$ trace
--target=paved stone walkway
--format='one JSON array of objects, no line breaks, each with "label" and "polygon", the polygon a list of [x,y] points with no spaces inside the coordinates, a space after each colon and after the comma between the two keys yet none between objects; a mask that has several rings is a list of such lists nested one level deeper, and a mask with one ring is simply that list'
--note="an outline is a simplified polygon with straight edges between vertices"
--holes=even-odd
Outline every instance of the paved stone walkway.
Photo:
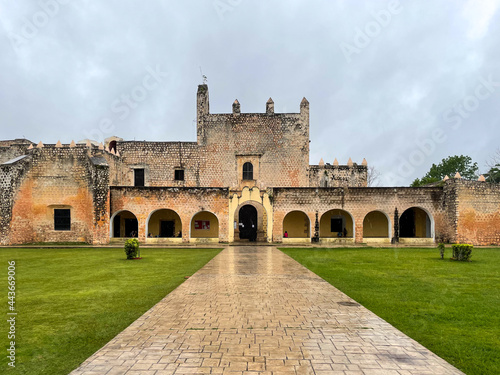
[{"label": "paved stone walkway", "polygon": [[265,374],[334,374],[429,375],[462,373],[390,325],[284,254],[272,247],[246,247],[228,247],[205,266],[72,372],[73,375],[111,374],[148,374],[152,375],[175,374],[238,374],[242,375]]}]

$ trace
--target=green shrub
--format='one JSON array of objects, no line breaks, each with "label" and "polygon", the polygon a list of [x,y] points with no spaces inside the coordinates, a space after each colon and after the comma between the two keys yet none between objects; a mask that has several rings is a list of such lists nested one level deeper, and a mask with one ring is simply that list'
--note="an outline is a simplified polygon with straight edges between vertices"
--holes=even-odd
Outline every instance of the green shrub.
[{"label": "green shrub", "polygon": [[133,259],[137,257],[137,255],[139,248],[139,241],[135,238],[130,239],[126,240],[124,248],[127,258],[128,259]]},{"label": "green shrub", "polygon": [[465,244],[456,244],[452,246],[453,256],[452,254],[452,259],[460,261],[470,261],[473,245]]},{"label": "green shrub", "polygon": [[444,259],[445,247],[446,246],[442,243],[439,243],[438,246],[438,248],[440,252],[441,259]]}]

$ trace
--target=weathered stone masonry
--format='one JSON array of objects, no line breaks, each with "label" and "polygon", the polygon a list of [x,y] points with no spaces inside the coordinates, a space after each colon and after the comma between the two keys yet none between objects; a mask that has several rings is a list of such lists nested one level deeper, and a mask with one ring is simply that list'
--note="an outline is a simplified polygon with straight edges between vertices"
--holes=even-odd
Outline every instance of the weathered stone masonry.
[{"label": "weathered stone masonry", "polygon": [[[28,156],[20,157],[12,163],[0,165],[0,196],[1,200],[0,205],[0,244],[7,244],[11,243],[9,237],[11,224],[13,216],[12,215],[13,207],[17,197],[19,189],[26,175],[26,171],[29,169],[31,158]],[[24,203],[19,202],[19,205],[30,205],[29,197]],[[24,215],[24,220],[30,220],[29,214]]]},{"label": "weathered stone masonry", "polygon": [[[242,113],[240,104],[236,99],[229,114],[210,114],[208,85],[199,85],[197,95],[197,138],[195,142],[168,142],[126,141],[114,136],[98,146],[91,142],[49,145],[36,144],[27,140],[0,141],[0,243],[4,245],[37,242],[83,242],[103,244],[135,235],[141,242],[153,244],[207,242],[258,241],[298,243],[320,242],[389,244],[394,241],[411,244],[431,244],[436,241],[467,242],[481,245],[500,244],[500,186],[484,182],[450,179],[437,186],[414,188],[395,187],[367,188],[367,160],[339,165],[337,161],[309,166],[309,103],[304,97],[298,113],[275,113],[273,99],[266,101],[264,113]],[[56,225],[56,213],[62,211],[70,216],[63,229]]]},{"label": "weathered stone masonry", "polygon": [[[6,206],[5,212],[2,208],[2,223],[8,222],[8,225],[2,225],[2,244],[10,244],[36,242],[56,242],[67,241],[74,242],[109,243],[109,193],[108,166],[104,156],[91,156],[99,151],[80,146],[74,148],[66,147],[56,147],[52,145],[28,150],[28,155],[22,159],[7,165],[3,163],[1,179],[6,182],[2,186],[2,204]],[[54,231],[53,209],[66,208],[71,210],[71,231]],[[10,199],[3,199],[4,196],[10,196]]]},{"label": "weathered stone masonry", "polygon": [[485,245],[500,244],[500,185],[481,182],[458,180],[455,182],[456,190],[456,200],[455,204],[456,214],[454,218],[456,235],[454,240],[458,242],[470,242],[476,244]]}]

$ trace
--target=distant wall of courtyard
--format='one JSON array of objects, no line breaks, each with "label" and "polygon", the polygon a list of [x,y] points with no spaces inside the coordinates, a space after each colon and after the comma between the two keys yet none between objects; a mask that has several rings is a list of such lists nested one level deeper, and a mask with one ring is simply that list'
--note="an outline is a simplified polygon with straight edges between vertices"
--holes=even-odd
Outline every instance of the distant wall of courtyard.
[{"label": "distant wall of courtyard", "polygon": [[[21,164],[16,163],[9,167],[3,167],[9,175],[14,175],[16,170],[20,171],[12,188],[10,219],[9,225],[3,228],[5,237],[2,242],[12,244],[36,242],[84,242],[99,244],[108,243],[109,211],[109,188],[108,165],[103,155],[93,155],[92,150],[82,146],[76,147],[56,147],[47,145],[42,148],[34,148],[28,152],[24,168],[20,169]],[[71,227],[64,230],[56,230],[54,216],[57,209],[70,210]]]},{"label": "distant wall of courtyard", "polygon": [[[123,163],[122,175],[123,177],[121,183],[114,185],[130,186],[134,186],[134,169],[139,168],[145,170],[145,186],[171,186],[186,187],[209,186],[202,183],[200,179],[200,174],[211,171],[204,171],[204,154],[196,142],[158,142],[136,141],[121,141],[117,143],[117,149],[121,156]],[[175,180],[175,170],[182,169],[184,172],[184,181],[179,181]]]},{"label": "distant wall of courtyard", "polygon": [[22,139],[18,140],[6,141],[0,141],[0,164],[4,163],[10,160],[20,156],[25,155],[26,151],[31,143],[29,141]]},{"label": "distant wall of courtyard", "polygon": [[366,165],[359,165],[355,163],[351,165],[332,165],[328,164],[322,165],[309,165],[309,187],[367,187],[368,169]]}]

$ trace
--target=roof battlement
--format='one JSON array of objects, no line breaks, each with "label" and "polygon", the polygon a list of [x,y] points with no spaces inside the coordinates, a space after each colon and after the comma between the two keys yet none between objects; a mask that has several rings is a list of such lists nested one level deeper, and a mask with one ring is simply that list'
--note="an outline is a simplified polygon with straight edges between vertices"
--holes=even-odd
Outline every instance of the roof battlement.
[{"label": "roof battlement", "polygon": [[237,98],[232,104],[232,113],[210,113],[209,108],[209,90],[207,84],[203,84],[198,86],[197,97],[197,111],[199,116],[198,119],[200,119],[200,116],[213,115],[237,115],[244,114],[253,116],[262,115],[294,115],[301,114],[307,112],[308,114],[309,106],[309,101],[304,97],[300,103],[300,112],[284,113],[275,113],[274,108],[274,100],[270,97],[266,103],[265,112],[249,113],[241,113],[241,104]]}]

